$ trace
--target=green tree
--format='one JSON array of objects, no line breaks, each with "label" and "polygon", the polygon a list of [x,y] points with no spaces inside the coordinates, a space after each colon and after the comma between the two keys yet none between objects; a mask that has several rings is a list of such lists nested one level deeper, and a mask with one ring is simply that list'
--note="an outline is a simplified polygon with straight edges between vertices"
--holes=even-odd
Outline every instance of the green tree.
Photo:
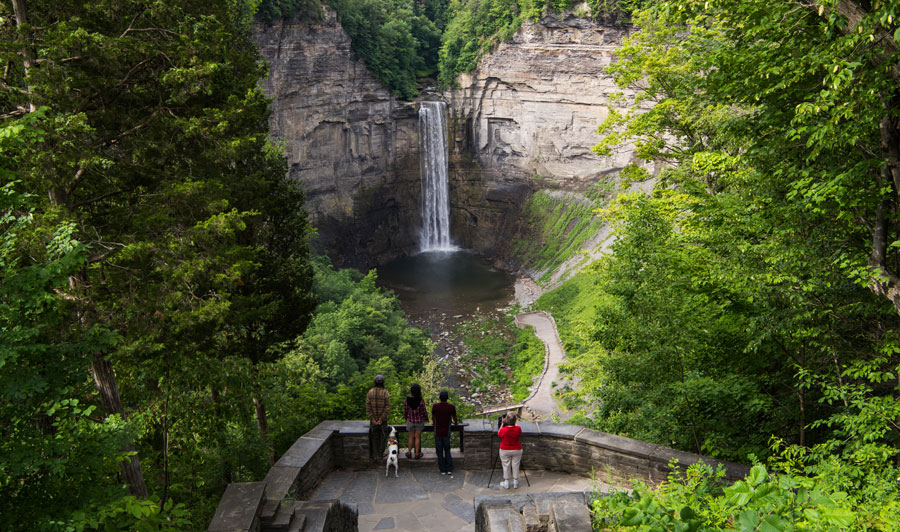
[{"label": "green tree", "polygon": [[430,16],[442,16],[441,10],[428,7],[423,3],[406,0],[333,0],[331,4],[337,12],[341,25],[351,38],[353,51],[392,92],[408,99],[417,95],[416,78],[434,74],[437,69],[437,52],[440,45],[440,28]]},{"label": "green tree", "polygon": [[4,420],[0,430],[0,526],[5,530],[60,530],[66,527],[133,527],[138,525],[173,530],[185,524],[181,510],[168,505],[163,513],[158,499],[140,501],[128,495],[123,485],[110,477],[129,456],[123,451],[135,437],[138,428],[113,415],[98,423],[92,414],[97,408],[85,370],[95,353],[115,349],[120,337],[100,323],[86,330],[66,326],[74,305],[68,278],[84,266],[88,250],[73,238],[77,228],[68,221],[53,227],[37,227],[34,215],[34,198],[16,191],[21,184],[10,169],[15,167],[15,157],[31,144],[40,143],[44,133],[33,124],[42,110],[12,125],[0,127],[0,174],[5,182],[0,191],[0,340],[0,415]]},{"label": "green tree", "polygon": [[[219,495],[222,483],[247,473],[247,464],[209,460],[199,465],[170,461],[170,449],[184,447],[210,458],[222,454],[231,437],[265,443],[264,366],[275,359],[268,346],[294,338],[304,330],[314,305],[307,245],[308,229],[301,190],[286,179],[284,156],[267,142],[268,103],[256,84],[264,71],[250,37],[250,14],[245,3],[106,1],[90,3],[20,0],[0,6],[0,55],[5,73],[0,112],[7,124],[45,105],[50,109],[34,119],[42,132],[42,142],[25,145],[15,156],[22,190],[35,197],[32,214],[36,233],[65,225],[88,250],[79,268],[69,274],[70,311],[55,327],[87,333],[100,327],[119,332],[120,341],[107,349],[92,351],[90,366],[104,405],[93,416],[148,419],[137,448],[154,480],[150,488],[164,500],[175,483],[198,505],[206,496],[193,497],[198,485]],[[144,495],[137,456],[132,452],[126,480],[136,495]],[[250,400],[254,401],[259,430],[255,436],[245,431]],[[190,426],[204,430],[198,439]]]},{"label": "green tree", "polygon": [[[634,109],[624,117],[614,114],[599,129],[608,136],[596,148],[601,152],[625,140],[634,141],[640,158],[669,163],[650,206],[667,217],[670,228],[659,231],[657,238],[677,242],[701,265],[713,265],[709,273],[684,271],[675,266],[662,268],[656,275],[670,284],[672,274],[687,283],[684,289],[705,294],[697,308],[719,305],[718,315],[737,317],[733,355],[721,357],[724,362],[751,355],[778,365],[754,380],[783,389],[781,394],[769,395],[793,417],[800,443],[806,442],[808,424],[829,414],[815,406],[819,388],[789,377],[793,372],[823,376],[846,383],[848,369],[857,363],[876,364],[879,371],[895,372],[899,360],[893,354],[896,342],[885,305],[864,292],[885,296],[870,262],[873,241],[885,236],[880,216],[891,217],[882,202],[889,191],[878,176],[892,167],[882,131],[894,118],[894,109],[876,105],[869,87],[889,86],[892,74],[875,60],[892,47],[867,36],[865,24],[875,24],[880,14],[853,23],[837,12],[783,5],[776,8],[752,2],[679,2],[658,5],[637,17],[642,30],[621,49],[622,60],[611,68],[620,84],[637,88]],[[629,268],[646,278],[642,265],[656,263],[673,249],[668,243],[662,248],[634,249]],[[855,57],[854,75],[845,87],[835,78],[845,57]],[[877,397],[896,396],[896,388],[883,381],[870,387],[873,406]],[[709,316],[699,323],[684,322],[691,336],[708,329]],[[634,229],[647,228],[644,222],[625,213],[626,225]],[[899,433],[893,428],[884,436],[896,445]],[[625,174],[646,175],[636,165]],[[641,109],[648,100],[656,103],[651,110]],[[784,402],[788,392],[796,399]]]},{"label": "green tree", "polygon": [[297,349],[315,360],[327,375],[326,382],[332,387],[346,382],[360,372],[365,373],[371,362],[383,359],[391,359],[394,370],[401,375],[409,375],[422,369],[425,358],[432,350],[432,343],[421,330],[410,327],[396,297],[392,293],[385,294],[376,285],[376,274],[374,270],[364,276],[352,270],[334,271],[324,258],[317,263],[314,289],[321,301],[309,326],[297,343]]}]

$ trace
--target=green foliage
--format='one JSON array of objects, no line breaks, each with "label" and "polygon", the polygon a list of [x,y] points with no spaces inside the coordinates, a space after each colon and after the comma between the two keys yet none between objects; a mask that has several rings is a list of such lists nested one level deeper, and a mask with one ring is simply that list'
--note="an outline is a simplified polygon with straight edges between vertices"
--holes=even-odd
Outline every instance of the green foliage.
[{"label": "green foliage", "polygon": [[[449,7],[450,19],[442,35],[439,65],[439,80],[444,85],[452,85],[457,74],[473,70],[483,55],[490,52],[495,45],[510,40],[525,20],[536,21],[549,13],[555,13],[571,9],[575,0],[451,0]],[[613,22],[626,20],[630,13],[645,2],[643,0],[590,0],[588,4],[590,13],[577,11],[576,16],[591,16]]]},{"label": "green foliage", "polygon": [[[592,333],[596,346],[589,355],[577,353],[570,369],[585,377],[579,399],[596,407],[592,422],[601,429],[741,461],[750,452],[764,457],[769,434],[806,445],[842,437],[833,417],[846,414],[869,428],[873,440],[897,447],[897,430],[875,427],[895,411],[885,405],[897,400],[896,387],[867,375],[896,374],[896,336],[875,322],[896,323],[896,315],[864,272],[873,239],[865,220],[877,220],[884,191],[878,183],[880,159],[868,155],[878,151],[880,116],[865,104],[872,95],[847,88],[845,105],[858,106],[853,123],[840,133],[832,131],[837,115],[815,118],[802,112],[807,100],[834,96],[822,85],[821,68],[860,44],[864,55],[877,52],[812,10],[768,9],[752,2],[679,2],[660,5],[636,17],[642,29],[620,49],[622,60],[610,68],[621,85],[639,88],[633,109],[621,116],[613,112],[599,130],[607,135],[596,149],[601,152],[624,141],[635,142],[639,158],[669,163],[651,197],[624,194],[603,215],[617,231],[612,255],[592,270],[599,289]],[[876,66],[860,76],[883,76]],[[821,183],[837,183],[824,195]],[[796,124],[809,121],[802,135]]]},{"label": "green foliage", "polygon": [[[698,471],[653,489],[638,487],[633,498],[622,495],[596,503],[601,530],[896,530],[899,522],[896,461],[899,454],[897,304],[891,297],[896,231],[896,188],[885,184],[900,172],[896,70],[897,48],[891,4],[826,3],[801,7],[758,2],[675,2],[661,3],[636,17],[641,29],[620,51],[621,61],[611,68],[620,84],[639,89],[633,110],[602,123],[600,152],[627,140],[636,143],[639,158],[669,163],[651,197],[625,194],[603,214],[616,228],[615,253],[592,269],[598,289],[592,334],[598,348],[589,356],[577,354],[570,368],[585,379],[580,399],[596,408],[592,422],[601,429],[739,460],[750,451],[770,458],[772,474],[758,464],[747,478],[723,489]],[[776,445],[763,449],[764,438],[774,433]]]},{"label": "green foliage", "polygon": [[351,38],[354,53],[365,62],[369,69],[394,93],[409,100],[417,94],[416,83],[417,78],[434,74],[437,70],[437,59],[444,14],[442,1],[416,2],[411,0],[331,0],[331,4],[336,10],[342,26]]},{"label": "green foliage", "polygon": [[511,346],[509,324],[501,320],[495,319],[489,316],[477,316],[471,320],[463,323],[457,327],[455,333],[461,337],[464,344],[468,347],[470,356],[474,358],[487,358],[506,353]]},{"label": "green foliage", "polygon": [[[874,505],[854,494],[841,491],[833,477],[821,476],[811,477],[787,473],[771,473],[761,464],[754,465],[747,477],[728,486],[722,486],[723,471],[714,471],[707,465],[697,464],[671,474],[668,481],[655,488],[639,483],[631,494],[617,493],[609,497],[594,498],[592,507],[597,529],[610,532],[627,530],[644,531],[759,531],[775,532],[794,531],[814,531],[891,530],[897,516],[898,503],[885,498],[878,501],[880,509],[891,513],[876,515],[867,513]],[[896,489],[884,496],[897,495]]]},{"label": "green foliage", "polygon": [[478,375],[470,381],[470,385],[476,392],[491,387],[507,387],[515,400],[521,400],[528,396],[535,377],[544,369],[544,345],[535,335],[532,328],[517,329],[510,314],[508,317],[477,316],[459,325],[454,334],[462,339],[466,352],[460,357],[460,361],[471,366]]},{"label": "green foliage", "polygon": [[443,36],[440,52],[440,80],[442,84],[452,85],[456,73],[470,71],[476,67],[479,59],[497,43],[510,38],[518,29],[522,22],[521,9],[518,0],[452,0],[449,9],[451,17]]},{"label": "green foliage", "polygon": [[374,269],[365,276],[351,270],[334,271],[323,259],[317,263],[314,288],[321,301],[309,326],[297,343],[295,350],[309,356],[323,370],[326,383],[333,387],[346,382],[368,367],[371,362],[386,358],[391,360],[393,368],[403,376],[422,369],[425,358],[432,350],[432,343],[421,330],[410,327],[395,295],[383,293],[376,285],[376,273]]},{"label": "green foliage", "polygon": [[510,384],[508,357],[509,351],[513,344],[513,334],[510,320],[487,315],[479,315],[459,325],[453,333],[461,339],[467,351],[460,357],[460,362],[470,365],[478,376],[472,379],[469,384],[474,390],[484,390],[491,386],[506,386]]},{"label": "green foliage", "polygon": [[[42,456],[37,462],[15,453],[19,477],[4,477],[3,489],[14,490],[15,510],[4,507],[0,515],[19,520],[11,530],[48,528],[34,521],[47,516],[59,530],[104,520],[104,527],[129,529],[127,515],[164,520],[152,527],[204,528],[226,482],[257,477],[264,470],[271,444],[252,419],[264,412],[266,367],[279,355],[268,347],[294,338],[304,331],[314,304],[307,245],[308,229],[301,190],[286,178],[285,160],[267,142],[268,103],[257,86],[263,71],[251,40],[249,12],[243,2],[155,2],[151,8],[139,1],[58,2],[24,1],[30,25],[19,31],[9,3],[0,5],[0,53],[9,77],[0,94],[4,132],[17,131],[36,140],[4,147],[4,168],[16,168],[17,189],[29,194],[27,228],[16,241],[16,268],[37,273],[29,290],[44,303],[8,318],[4,348],[15,357],[0,376],[0,386],[35,385],[33,402],[17,396],[16,433],[7,442],[21,442]],[[127,443],[133,443],[151,495],[146,501],[130,501],[117,476]],[[87,371],[97,362],[112,364],[116,378],[97,376],[122,399],[101,400]],[[40,367],[25,360],[40,355]]]},{"label": "green foliage", "polygon": [[[108,350],[118,342],[117,334],[99,325],[85,331],[64,326],[71,303],[68,297],[69,277],[83,267],[86,260],[86,248],[72,237],[77,228],[66,222],[38,231],[33,214],[35,199],[16,190],[22,184],[12,180],[0,187],[0,362],[0,415],[5,420],[0,426],[0,526],[5,530],[60,530],[70,526],[77,529],[105,527],[142,530],[176,530],[185,524],[183,507],[170,503],[161,509],[158,500],[138,500],[128,496],[120,484],[103,479],[116,471],[125,454],[122,447],[134,437],[136,427],[112,415],[99,423],[93,418],[97,406],[83,399],[92,391],[84,370],[94,352]],[[13,160],[29,143],[40,142],[44,133],[34,125],[42,110],[13,125],[0,127],[0,171],[6,179],[12,177]]]},{"label": "green foliage", "polygon": [[553,271],[581,251],[584,243],[598,232],[603,224],[594,211],[607,203],[611,184],[607,182],[592,186],[585,196],[570,194],[555,194],[539,191],[530,196],[524,207],[524,216],[533,235],[516,242],[513,251],[514,255],[535,270],[543,273],[541,280],[547,280]]},{"label": "green foliage", "polygon": [[[340,23],[351,39],[351,45],[354,52],[376,77],[380,79],[391,92],[403,98],[411,99],[418,93],[416,80],[436,74],[438,67],[438,52],[447,17],[447,0],[330,0],[327,4],[336,10]],[[256,15],[258,19],[269,22],[281,19],[320,20],[324,17],[324,8],[320,0],[261,0]]]},{"label": "green foliage", "polygon": [[544,369],[545,357],[545,346],[536,336],[532,327],[527,327],[516,330],[515,342],[508,357],[508,363],[512,370],[512,382],[509,390],[515,402],[520,402],[529,396],[535,379]]},{"label": "green foliage", "polygon": [[261,0],[257,8],[256,17],[261,20],[268,22],[284,19],[289,20],[295,19],[320,20],[324,15],[322,5],[319,0]]}]

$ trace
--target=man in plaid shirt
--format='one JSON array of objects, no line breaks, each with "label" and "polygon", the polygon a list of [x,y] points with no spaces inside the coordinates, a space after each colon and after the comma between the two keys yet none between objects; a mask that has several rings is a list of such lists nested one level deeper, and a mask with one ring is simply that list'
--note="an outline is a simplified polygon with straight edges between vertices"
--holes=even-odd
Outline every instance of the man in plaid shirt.
[{"label": "man in plaid shirt", "polygon": [[385,450],[387,434],[386,428],[390,404],[390,394],[384,387],[384,376],[380,374],[375,376],[374,385],[368,392],[366,398],[366,410],[370,421],[369,434],[370,459],[380,459],[383,455]]}]

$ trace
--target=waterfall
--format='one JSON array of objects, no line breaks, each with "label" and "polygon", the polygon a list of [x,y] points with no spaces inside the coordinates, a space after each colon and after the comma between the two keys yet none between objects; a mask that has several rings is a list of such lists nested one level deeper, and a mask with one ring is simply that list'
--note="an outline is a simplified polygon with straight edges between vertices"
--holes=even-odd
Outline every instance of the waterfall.
[{"label": "waterfall", "polygon": [[450,251],[458,249],[451,244],[450,233],[449,196],[445,111],[446,105],[442,102],[421,102],[419,110],[419,122],[422,170],[422,204],[423,221],[420,237],[421,251]]}]

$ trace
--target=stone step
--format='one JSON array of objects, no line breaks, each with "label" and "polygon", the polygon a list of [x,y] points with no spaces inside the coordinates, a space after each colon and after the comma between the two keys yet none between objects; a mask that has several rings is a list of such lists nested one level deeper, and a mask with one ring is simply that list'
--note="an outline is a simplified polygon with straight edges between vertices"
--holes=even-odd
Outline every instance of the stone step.
[{"label": "stone step", "polygon": [[301,513],[295,512],[286,532],[303,532],[305,528],[306,519],[305,515]]},{"label": "stone step", "polygon": [[300,501],[296,503],[296,514],[304,520],[302,531],[320,531],[324,529],[328,512],[334,503],[333,501]]},{"label": "stone step", "polygon": [[295,521],[287,532],[348,532],[358,530],[358,510],[355,504],[342,503],[338,500],[329,500],[325,501],[296,501],[295,506]]},{"label": "stone step", "polygon": [[285,501],[279,505],[270,521],[266,522],[264,519],[263,532],[282,532],[286,531],[293,519],[295,514],[295,501]]}]

